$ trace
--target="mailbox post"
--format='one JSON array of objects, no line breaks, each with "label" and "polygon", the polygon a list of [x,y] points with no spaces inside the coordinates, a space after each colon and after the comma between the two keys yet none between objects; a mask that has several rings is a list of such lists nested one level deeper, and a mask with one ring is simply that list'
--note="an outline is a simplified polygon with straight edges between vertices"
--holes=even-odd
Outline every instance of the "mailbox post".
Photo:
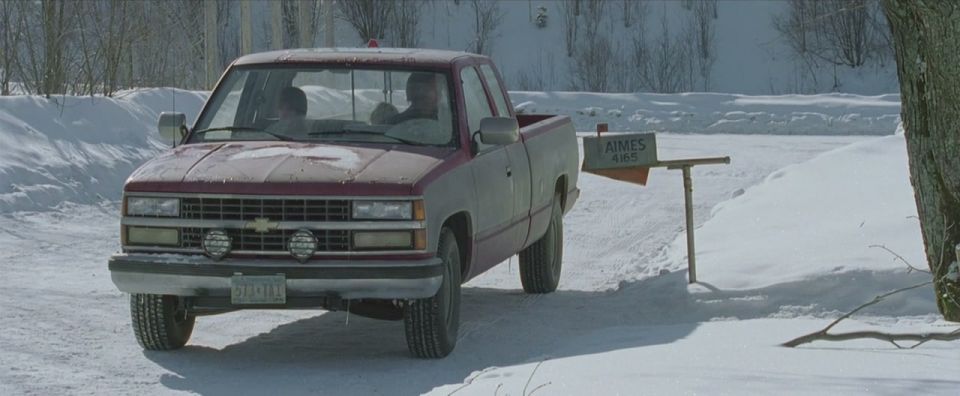
[{"label": "mailbox post", "polygon": [[683,177],[685,208],[686,232],[687,242],[689,283],[697,283],[696,268],[694,230],[692,196],[692,182],[691,169],[696,165],[721,164],[730,164],[730,157],[713,157],[711,158],[701,158],[665,161],[659,162],[658,166],[663,166],[670,170],[681,169]]},{"label": "mailbox post", "polygon": [[606,125],[598,125],[596,137],[583,137],[584,154],[583,171],[622,181],[645,185],[651,168],[663,167],[669,170],[682,170],[684,191],[689,283],[697,283],[692,195],[692,180],[691,169],[697,165],[730,164],[730,156],[720,157],[695,158],[660,161],[657,157],[656,141],[654,133],[632,134],[621,134],[602,136],[600,132],[606,132]]}]

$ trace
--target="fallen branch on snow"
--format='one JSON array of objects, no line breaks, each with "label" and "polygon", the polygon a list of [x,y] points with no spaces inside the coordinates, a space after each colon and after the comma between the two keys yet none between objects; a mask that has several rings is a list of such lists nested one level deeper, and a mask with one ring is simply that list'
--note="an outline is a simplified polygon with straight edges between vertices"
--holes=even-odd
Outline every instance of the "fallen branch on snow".
[{"label": "fallen branch on snow", "polygon": [[[929,333],[919,334],[913,333],[895,334],[873,331],[862,331],[834,334],[828,333],[831,328],[859,311],[882,301],[887,297],[902,292],[930,285],[932,281],[922,283],[892,291],[876,297],[871,301],[860,306],[835,320],[821,330],[801,336],[780,345],[787,347],[794,347],[816,341],[842,341],[867,338],[876,339],[889,342],[898,348],[902,349],[907,348],[911,349],[930,341],[949,341],[960,340],[960,329],[947,333]],[[897,341],[915,341],[914,345],[907,347],[900,345]]]},{"label": "fallen branch on snow", "polygon": [[[960,340],[960,329],[947,333],[928,333],[924,334],[912,333],[894,334],[875,331],[862,331],[834,334],[823,332],[812,333],[795,339],[781,345],[783,346],[792,347],[816,341],[845,341],[855,339],[875,339],[889,342],[902,350],[903,348],[911,349],[929,341],[951,341]],[[898,341],[914,341],[916,344],[906,347],[899,344]]]}]

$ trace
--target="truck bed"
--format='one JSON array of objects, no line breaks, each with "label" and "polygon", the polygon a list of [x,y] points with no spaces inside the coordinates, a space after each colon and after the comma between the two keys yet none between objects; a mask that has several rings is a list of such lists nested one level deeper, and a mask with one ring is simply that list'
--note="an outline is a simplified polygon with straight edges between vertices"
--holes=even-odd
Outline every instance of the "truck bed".
[{"label": "truck bed", "polygon": [[530,211],[531,225],[527,245],[533,242],[546,231],[549,220],[549,208],[552,202],[556,184],[559,183],[565,197],[563,211],[567,212],[571,208],[578,197],[577,180],[579,164],[579,146],[577,142],[575,129],[569,117],[560,115],[517,115],[521,135],[529,164],[530,196]]}]

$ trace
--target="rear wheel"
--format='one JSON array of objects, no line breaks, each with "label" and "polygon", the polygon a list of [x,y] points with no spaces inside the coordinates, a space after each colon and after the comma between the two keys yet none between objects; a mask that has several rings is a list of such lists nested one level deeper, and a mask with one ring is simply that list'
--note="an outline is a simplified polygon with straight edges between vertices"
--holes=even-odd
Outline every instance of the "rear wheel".
[{"label": "rear wheel", "polygon": [[519,266],[522,286],[526,293],[549,293],[555,291],[558,285],[562,266],[563,230],[561,200],[561,195],[557,192],[553,199],[550,221],[545,236],[519,253]]},{"label": "rear wheel", "polygon": [[413,300],[405,307],[404,314],[405,330],[408,347],[412,355],[418,358],[441,358],[446,356],[454,349],[457,339],[459,324],[461,281],[459,247],[452,231],[445,226],[441,231],[437,256],[442,259],[443,273],[442,283],[436,294],[429,298]]},{"label": "rear wheel", "polygon": [[132,294],[130,302],[132,325],[138,343],[146,350],[173,350],[178,349],[185,345],[191,336],[195,321],[195,316],[187,314],[181,300],[177,296],[148,294]]}]

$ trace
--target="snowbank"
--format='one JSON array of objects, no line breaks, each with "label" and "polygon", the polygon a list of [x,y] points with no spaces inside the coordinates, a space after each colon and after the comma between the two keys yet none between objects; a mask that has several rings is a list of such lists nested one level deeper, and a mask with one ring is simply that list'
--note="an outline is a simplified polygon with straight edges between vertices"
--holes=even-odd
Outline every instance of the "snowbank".
[{"label": "snowbank", "polygon": [[[884,245],[917,266],[926,267],[913,192],[909,180],[905,140],[901,134],[859,142],[824,154],[806,163],[790,166],[773,173],[763,182],[738,197],[715,206],[712,218],[696,231],[698,278],[722,290],[756,289],[773,285],[856,271],[897,271],[906,269],[905,265],[893,260],[892,254],[870,245]],[[668,260],[677,268],[686,268],[685,239],[681,234],[667,250]]]},{"label": "snowbank", "polygon": [[[118,198],[123,180],[141,163],[168,145],[154,133],[157,114],[174,108],[185,113],[191,121],[195,118],[207,93],[164,89],[150,89],[120,93],[116,98],[92,97],[59,97],[48,99],[32,96],[0,97],[0,212],[45,209],[63,202],[90,203]],[[650,94],[611,94],[544,92],[510,92],[514,102],[523,113],[555,113],[571,115],[580,131],[592,131],[596,122],[609,122],[613,131],[652,131],[708,134],[729,133],[773,134],[880,135],[893,133],[899,115],[899,104],[897,95],[867,96],[835,94],[823,95],[750,96],[729,94],[697,93],[668,95]],[[338,104],[337,95],[314,92],[310,95],[312,108]]]},{"label": "snowbank", "polygon": [[[435,387],[430,394],[484,395],[505,393],[590,394],[685,394],[849,394],[908,393],[919,388],[930,394],[956,394],[957,343],[935,342],[907,351],[873,339],[819,344],[793,349],[779,347],[779,343],[825,327],[831,320],[882,293],[929,280],[928,274],[911,273],[888,253],[868,245],[882,244],[923,267],[923,252],[907,170],[904,136],[896,135],[864,140],[774,172],[758,185],[715,207],[713,217],[697,230],[699,284],[686,285],[685,235],[681,234],[665,250],[666,266],[658,277],[641,267],[614,292],[590,301],[591,294],[571,295],[562,291],[543,300],[552,302],[569,297],[566,320],[554,320],[550,329],[576,329],[522,363],[493,365],[470,372],[461,383]],[[932,287],[927,287],[896,295],[838,325],[834,332],[873,330],[892,333],[950,332],[958,328],[937,316]],[[547,322],[545,303],[536,299],[537,310],[522,318],[524,324]],[[699,186],[723,180],[700,174]],[[602,254],[596,260],[612,264],[612,254]],[[502,334],[542,334],[524,330]],[[585,209],[582,202],[570,215]],[[498,328],[509,321],[497,319]]]},{"label": "snowbank", "polygon": [[65,201],[87,203],[118,199],[123,181],[140,164],[168,145],[156,133],[156,121],[160,112],[177,110],[186,113],[188,119],[195,119],[207,93],[167,89],[119,92],[114,98],[98,97],[55,97],[48,99],[36,96],[13,96],[0,98],[0,199],[0,213],[49,208]]},{"label": "snowbank", "polygon": [[612,94],[569,92],[526,92],[509,92],[517,112],[529,114],[562,114],[571,116],[579,131],[592,131],[599,122],[608,122],[611,131],[667,131],[675,133],[736,134],[817,135],[893,135],[899,122],[900,106],[899,95],[864,96],[847,94],[757,96],[715,93],[645,94]]}]

